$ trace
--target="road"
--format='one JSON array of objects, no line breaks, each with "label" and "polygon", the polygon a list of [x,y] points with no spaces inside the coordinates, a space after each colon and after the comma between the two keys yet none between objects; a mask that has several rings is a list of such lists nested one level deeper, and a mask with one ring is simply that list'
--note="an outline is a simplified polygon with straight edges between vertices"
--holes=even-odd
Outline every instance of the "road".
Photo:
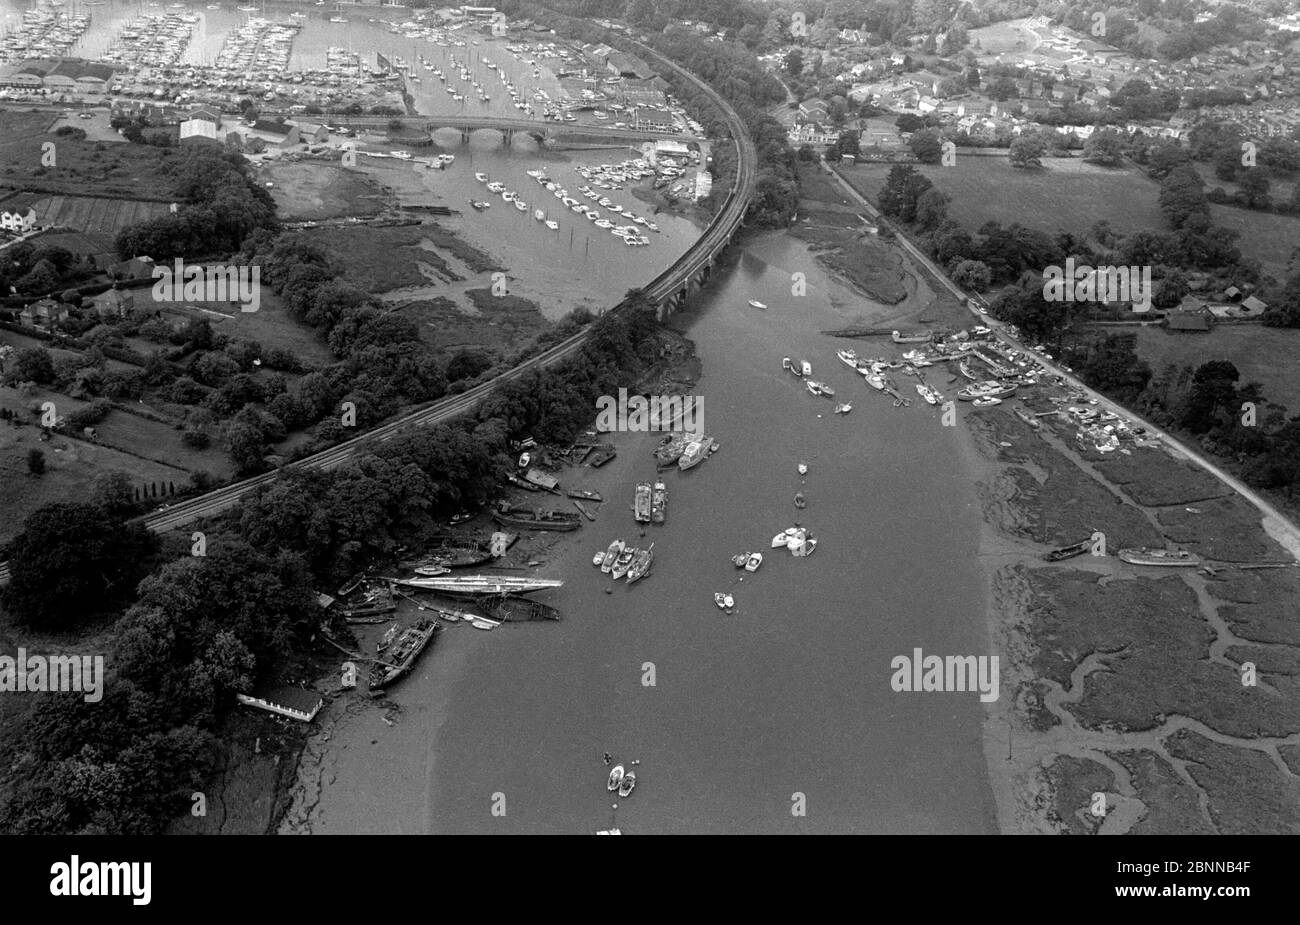
[{"label": "road", "polygon": [[[1146,429],[1151,436],[1160,441],[1174,456],[1182,456],[1218,479],[1256,507],[1263,515],[1263,524],[1267,532],[1282,545],[1300,563],[1300,529],[1279,510],[1236,477],[1147,420],[1089,387],[1074,375],[1036,351],[1011,334],[1003,323],[970,307],[967,301],[972,297],[951,281],[944,271],[899,231],[894,238],[914,260],[923,266],[983,324],[993,330],[1003,342],[1030,355],[1051,373],[1061,377],[1068,385],[1095,400],[1098,406],[1123,417]],[[823,158],[820,164],[847,192],[852,199],[864,207],[874,221],[887,222],[877,209],[837,172],[830,167]]]},{"label": "road", "polygon": [[[709,85],[647,47],[641,46],[643,56],[693,82],[723,113],[738,150],[736,175],[726,201],[703,234],[680,258],[642,289],[647,297],[658,304],[683,287],[724,248],[742,222],[753,191],[757,169],[757,153],[738,114]],[[563,361],[580,349],[590,332],[585,330],[529,359],[514,368],[470,390],[407,413],[393,421],[329,449],[290,464],[286,467],[329,470],[339,467],[358,454],[409,429],[448,422],[473,410],[492,390],[535,369],[547,368]],[[224,512],[277,478],[275,471],[244,480],[177,504],[142,518],[143,525],[154,533],[169,531]],[[10,574],[7,563],[0,563],[0,585],[7,584]]]}]

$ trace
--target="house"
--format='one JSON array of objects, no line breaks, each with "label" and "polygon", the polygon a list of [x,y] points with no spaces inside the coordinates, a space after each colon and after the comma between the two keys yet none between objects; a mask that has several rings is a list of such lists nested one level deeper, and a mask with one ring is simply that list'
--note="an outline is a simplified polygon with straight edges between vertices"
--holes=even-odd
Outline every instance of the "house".
[{"label": "house", "polygon": [[207,141],[214,144],[221,144],[218,134],[218,129],[216,124],[205,119],[190,119],[181,123],[179,127],[179,143],[183,144]]},{"label": "house", "polygon": [[647,64],[637,56],[622,52],[612,51],[606,59],[606,69],[612,74],[626,78],[646,80],[656,77],[656,72]]},{"label": "house", "polygon": [[1191,332],[1208,332],[1211,328],[1210,318],[1203,312],[1180,312],[1168,316],[1166,322],[1168,329],[1172,331]]},{"label": "house", "polygon": [[47,297],[23,307],[19,314],[21,326],[47,331],[51,331],[54,325],[67,319],[68,315],[68,306]]},{"label": "house", "polygon": [[189,120],[204,120],[213,123],[216,127],[220,128],[221,124],[221,116],[220,112],[210,107],[196,107],[187,114]]},{"label": "house", "polygon": [[146,256],[138,256],[116,264],[108,268],[108,274],[115,279],[140,279],[153,277],[154,261]]},{"label": "house", "polygon": [[329,131],[322,125],[314,123],[300,122],[298,124],[299,138],[301,142],[308,144],[323,144],[329,141]]},{"label": "house", "polygon": [[124,317],[134,309],[134,295],[130,291],[125,292],[115,287],[91,299],[91,306],[101,320],[105,320]]},{"label": "house", "polygon": [[799,104],[798,113],[807,121],[823,121],[827,118],[828,112],[828,107],[824,100],[816,98],[811,98]]},{"label": "house", "polygon": [[236,699],[241,703],[304,722],[309,722],[313,720],[323,705],[323,697],[314,692],[287,686],[257,688],[250,694],[237,694]]},{"label": "house", "polygon": [[20,235],[32,230],[36,227],[37,218],[35,210],[29,206],[25,211],[19,206],[15,204],[0,207],[0,230],[6,231],[16,235]]},{"label": "house", "polygon": [[1242,294],[1241,290],[1234,285],[1227,288],[1224,293],[1226,298],[1235,301],[1241,298]]},{"label": "house", "polygon": [[1044,115],[1052,109],[1051,104],[1044,100],[1032,99],[1020,101],[1020,111],[1024,116],[1029,117]]},{"label": "house", "polygon": [[293,122],[277,122],[266,120],[258,120],[250,127],[249,136],[260,139],[269,147],[280,148],[287,148],[299,143],[299,127]]},{"label": "house", "polygon": [[1262,315],[1267,308],[1267,303],[1252,294],[1241,301],[1240,306],[1244,314],[1248,314],[1252,316]]},{"label": "house", "polygon": [[939,101],[933,97],[929,96],[924,96],[919,99],[917,103],[917,108],[920,113],[927,113],[934,112],[940,105]]}]

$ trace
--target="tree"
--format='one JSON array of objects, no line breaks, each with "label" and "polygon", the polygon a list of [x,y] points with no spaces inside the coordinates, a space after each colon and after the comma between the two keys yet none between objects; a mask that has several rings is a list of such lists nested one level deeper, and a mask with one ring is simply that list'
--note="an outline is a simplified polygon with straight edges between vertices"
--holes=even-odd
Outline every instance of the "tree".
[{"label": "tree", "polygon": [[1009,159],[1012,166],[1017,168],[1042,167],[1041,159],[1046,152],[1046,146],[1042,139],[1035,135],[1021,135],[1012,142],[1009,151]]},{"label": "tree", "polygon": [[860,132],[856,130],[846,130],[840,132],[833,149],[835,154],[840,158],[847,156],[857,157],[860,153]]},{"label": "tree", "polygon": [[96,505],[111,517],[121,519],[129,517],[136,509],[134,487],[128,475],[120,471],[111,471],[102,473],[96,477],[92,491],[92,497]]},{"label": "tree", "polygon": [[35,264],[32,270],[18,279],[16,285],[20,292],[35,295],[42,295],[50,293],[57,288],[59,281],[59,275],[53,264],[47,260],[42,260]]},{"label": "tree", "polygon": [[147,572],[158,540],[141,526],[114,520],[94,505],[74,503],[58,503],[42,507],[27,518],[22,533],[8,546],[11,580],[2,597],[5,607],[23,623],[44,628],[59,628],[81,623],[88,617],[113,607],[123,595],[130,594],[141,576]]},{"label": "tree", "polygon": [[29,474],[38,477],[43,475],[46,470],[46,466],[45,455],[43,451],[37,448],[33,448],[28,451],[26,461]]},{"label": "tree", "polygon": [[947,211],[951,201],[951,196],[938,189],[930,188],[918,197],[916,209],[916,224],[921,231],[931,231],[939,227],[947,219]]},{"label": "tree", "polygon": [[13,364],[13,378],[20,382],[26,381],[41,384],[48,384],[54,381],[55,374],[52,356],[47,349],[37,347],[27,347],[17,352]]},{"label": "tree", "polygon": [[1249,209],[1267,210],[1271,207],[1270,190],[1271,184],[1267,177],[1258,169],[1247,170],[1239,185],[1239,193],[1243,202]]},{"label": "tree", "polygon": [[1112,130],[1104,130],[1092,134],[1084,145],[1083,158],[1086,162],[1112,167],[1117,166],[1123,161],[1123,146],[1120,136]]},{"label": "tree", "polygon": [[787,73],[792,76],[797,77],[802,74],[804,66],[804,60],[802,52],[796,48],[788,52],[784,60],[784,67]]},{"label": "tree", "polygon": [[957,286],[977,292],[982,292],[986,291],[991,282],[992,276],[990,268],[981,261],[968,259],[960,262],[951,273],[951,278]]},{"label": "tree", "polygon": [[924,164],[937,164],[942,158],[943,142],[940,135],[932,130],[925,130],[914,133],[908,143],[910,148],[919,161]]}]

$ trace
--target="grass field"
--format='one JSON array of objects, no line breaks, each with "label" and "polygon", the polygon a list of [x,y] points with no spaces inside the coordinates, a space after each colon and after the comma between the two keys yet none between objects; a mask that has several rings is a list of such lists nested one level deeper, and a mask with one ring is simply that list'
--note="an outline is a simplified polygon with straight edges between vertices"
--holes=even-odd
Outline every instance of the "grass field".
[{"label": "grass field", "polygon": [[[95,197],[105,195],[162,199],[169,195],[172,181],[161,173],[161,167],[176,151],[147,145],[113,144],[90,141],[77,141],[46,133],[60,115],[56,113],[0,110],[0,196],[8,190],[23,190]],[[55,166],[45,166],[42,162],[45,142],[54,142]]]},{"label": "grass field", "polygon": [[[295,355],[306,365],[323,366],[335,360],[320,334],[314,329],[290,317],[280,300],[267,286],[262,286],[258,312],[242,312],[228,303],[180,302],[153,302],[149,290],[137,291],[136,307],[155,305],[161,310],[178,317],[207,319],[215,333],[258,341],[265,351],[274,348],[284,349]],[[144,345],[143,352],[157,349],[156,345]],[[215,313],[204,312],[204,307]]]},{"label": "grass field", "polygon": [[[103,445],[97,445],[59,436],[44,442],[38,441],[39,431],[35,426],[16,427],[6,424],[0,427],[0,508],[6,513],[0,520],[0,543],[10,540],[20,532],[25,518],[39,507],[50,503],[88,501],[95,478],[103,472],[120,471],[129,475],[133,483],[175,482],[178,490],[189,483],[189,475],[185,471],[138,458]],[[39,448],[45,453],[46,471],[42,477],[29,476],[25,457],[31,448]]]},{"label": "grass field", "polygon": [[1170,333],[1156,328],[1142,328],[1138,336],[1137,350],[1157,374],[1168,363],[1195,367],[1212,360],[1227,359],[1234,363],[1241,374],[1242,383],[1259,382],[1267,399],[1287,406],[1293,414],[1300,412],[1300,379],[1295,376],[1296,357],[1300,357],[1300,330],[1268,328],[1257,325],[1218,325],[1208,333]]},{"label": "grass field", "polygon": [[350,282],[369,292],[379,293],[399,288],[426,285],[430,280],[420,265],[430,265],[441,271],[446,270],[446,262],[440,258],[438,251],[445,251],[472,272],[477,273],[501,268],[487,255],[435,224],[388,227],[326,227],[311,229],[304,233],[311,243],[329,252],[334,259],[330,265],[339,267]]},{"label": "grass field", "polygon": [[378,183],[361,173],[341,168],[338,164],[304,160],[292,162],[269,162],[258,171],[258,180],[275,184],[269,189],[282,221],[319,220],[337,217],[374,215],[384,209],[384,197]]},{"label": "grass field", "polygon": [[[1106,220],[1118,234],[1139,230],[1168,228],[1158,206],[1158,184],[1134,170],[1104,168],[1073,159],[1046,159],[1044,169],[1025,171],[1011,167],[1008,160],[994,157],[962,157],[959,148],[956,166],[922,165],[917,168],[952,199],[949,214],[972,231],[991,219],[1006,224],[1014,222],[1049,233],[1067,231],[1084,235],[1095,222]],[[1213,222],[1240,232],[1238,244],[1244,254],[1260,261],[1266,272],[1282,277],[1291,248],[1300,240],[1300,218],[1212,205]],[[840,169],[844,176],[873,203],[887,177],[890,165],[864,164]]]}]

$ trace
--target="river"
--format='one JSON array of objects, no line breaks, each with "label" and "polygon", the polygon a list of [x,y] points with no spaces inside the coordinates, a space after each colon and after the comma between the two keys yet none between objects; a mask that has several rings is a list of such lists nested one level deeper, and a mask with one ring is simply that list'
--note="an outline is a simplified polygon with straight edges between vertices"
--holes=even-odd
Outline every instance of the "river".
[{"label": "river", "polygon": [[[288,817],[284,832],[592,832],[612,819],[601,753],[638,761],[639,788],[617,810],[616,821],[627,833],[728,832],[977,833],[997,830],[982,744],[983,710],[976,694],[893,692],[890,659],[919,647],[928,654],[988,654],[983,576],[975,557],[981,519],[958,428],[941,427],[938,410],[922,405],[896,409],[834,358],[837,342],[816,333],[854,320],[863,300],[827,278],[799,241],[770,233],[733,249],[691,312],[674,319],[698,345],[706,427],[723,449],[690,473],[668,472],[669,522],[654,529],[655,573],[635,587],[611,586],[589,560],[614,537],[637,537],[627,506],[634,482],[651,476],[652,435],[618,435],[619,458],[582,480],[607,496],[598,521],[554,546],[539,574],[566,578],[566,587],[542,596],[566,615],[560,624],[506,626],[490,634],[452,627],[391,697],[402,709],[389,727],[377,708],[355,710],[334,728],[306,797]],[[855,409],[840,417],[779,368],[782,354],[806,357]],[[769,548],[771,535],[794,523],[797,513],[821,540],[815,556],[802,560]],[[765,552],[765,565],[741,582],[728,557],[751,548]],[[712,592],[731,589],[738,611],[729,617],[713,606]],[[790,297],[790,272],[807,274],[808,296]],[[796,513],[791,499],[802,487],[809,507]],[[811,467],[804,486],[795,469],[801,459]],[[767,312],[747,306],[749,297],[768,303]]]}]

